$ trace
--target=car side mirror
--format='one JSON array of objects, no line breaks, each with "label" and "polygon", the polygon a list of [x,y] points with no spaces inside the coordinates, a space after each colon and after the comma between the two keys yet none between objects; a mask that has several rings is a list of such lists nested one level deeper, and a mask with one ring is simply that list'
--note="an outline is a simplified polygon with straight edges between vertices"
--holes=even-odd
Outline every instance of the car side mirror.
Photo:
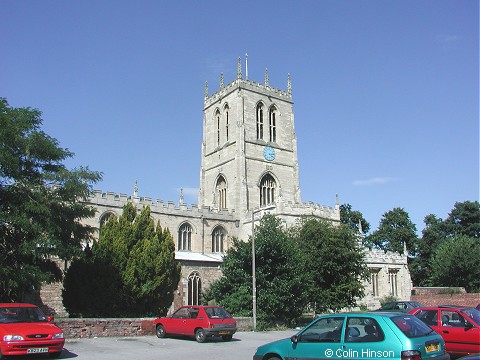
[{"label": "car side mirror", "polygon": [[54,316],[47,316],[47,321],[49,322],[53,322],[54,318]]},{"label": "car side mirror", "polygon": [[468,322],[465,323],[465,328],[466,330],[470,329],[474,327],[472,323]]},{"label": "car side mirror", "polygon": [[293,335],[291,338],[291,340],[293,344],[297,344],[299,339],[297,335]]}]

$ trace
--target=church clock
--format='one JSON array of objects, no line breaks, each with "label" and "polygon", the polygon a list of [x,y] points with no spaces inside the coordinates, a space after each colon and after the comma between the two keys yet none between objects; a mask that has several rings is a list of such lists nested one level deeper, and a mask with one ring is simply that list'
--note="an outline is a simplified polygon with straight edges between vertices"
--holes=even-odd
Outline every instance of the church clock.
[{"label": "church clock", "polygon": [[264,157],[267,161],[273,161],[275,158],[275,149],[269,146],[266,146],[264,149],[263,153]]}]

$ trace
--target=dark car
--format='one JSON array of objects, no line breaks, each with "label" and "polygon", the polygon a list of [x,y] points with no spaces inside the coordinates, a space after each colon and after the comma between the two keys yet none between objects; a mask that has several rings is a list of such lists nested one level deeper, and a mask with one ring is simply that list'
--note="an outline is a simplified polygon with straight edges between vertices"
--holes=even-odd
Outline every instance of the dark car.
[{"label": "dark car", "polygon": [[16,355],[47,354],[51,357],[57,357],[61,354],[65,341],[62,330],[52,323],[54,317],[47,317],[36,305],[21,303],[0,303],[0,359]]},{"label": "dark car", "polygon": [[157,337],[162,338],[168,335],[177,335],[194,336],[197,341],[201,343],[206,341],[208,337],[219,336],[225,341],[230,341],[237,329],[236,325],[236,321],[223,307],[217,306],[183,306],[176,311],[170,316],[154,319],[154,325]]},{"label": "dark car", "polygon": [[408,314],[391,312],[364,312],[360,313],[341,313],[322,316],[317,318],[291,338],[277,341],[258,347],[252,360],[280,360],[293,359],[312,360],[317,359],[370,360],[382,358],[392,360],[447,360],[451,357],[445,352],[445,344],[442,338],[414,316]]},{"label": "dark car", "polygon": [[375,311],[398,311],[407,313],[414,309],[414,308],[423,307],[424,305],[418,302],[414,301],[393,301],[395,302],[390,302],[386,303],[383,305],[378,309]]},{"label": "dark car", "polygon": [[414,315],[442,336],[446,345],[447,352],[457,355],[463,355],[480,353],[480,312],[476,308],[438,306],[436,307],[423,307],[414,309],[409,313]]}]

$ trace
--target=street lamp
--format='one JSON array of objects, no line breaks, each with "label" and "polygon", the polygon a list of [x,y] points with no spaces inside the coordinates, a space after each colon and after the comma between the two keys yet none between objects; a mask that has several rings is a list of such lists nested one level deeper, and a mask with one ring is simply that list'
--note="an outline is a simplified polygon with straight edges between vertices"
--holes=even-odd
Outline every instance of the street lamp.
[{"label": "street lamp", "polygon": [[274,209],[276,205],[271,205],[266,207],[252,210],[252,301],[253,305],[252,309],[253,317],[253,331],[256,331],[256,270],[255,257],[256,259],[255,252],[255,237],[254,228],[255,214],[259,212]]}]

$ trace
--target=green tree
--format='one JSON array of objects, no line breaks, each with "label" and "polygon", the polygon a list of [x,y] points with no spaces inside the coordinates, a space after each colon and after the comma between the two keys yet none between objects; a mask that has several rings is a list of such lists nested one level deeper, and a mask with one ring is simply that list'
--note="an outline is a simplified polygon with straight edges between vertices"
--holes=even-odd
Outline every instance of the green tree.
[{"label": "green tree", "polygon": [[0,301],[21,301],[25,294],[33,290],[38,290],[43,282],[61,281],[62,273],[55,259],[68,260],[80,254],[83,243],[91,238],[94,229],[82,224],[82,219],[94,216],[94,209],[85,203],[92,191],[92,185],[101,179],[101,174],[84,167],[68,170],[63,163],[66,159],[74,157],[74,153],[60,147],[58,141],[41,130],[42,120],[40,111],[32,108],[11,108],[6,99],[0,98]]},{"label": "green tree", "polygon": [[385,213],[380,222],[379,228],[370,235],[366,237],[364,243],[368,246],[373,246],[382,250],[396,252],[400,254],[404,254],[404,245],[406,248],[407,252],[414,254],[417,239],[416,232],[416,226],[411,221],[407,212],[401,208],[394,208],[394,209]]},{"label": "green tree", "polygon": [[[281,220],[271,215],[265,215],[262,219],[259,226],[255,228],[256,272],[257,304],[257,315],[260,327],[281,323],[292,325],[302,314],[306,304],[307,278],[304,267],[301,262],[301,256],[293,240],[283,228]],[[221,265],[223,273],[222,277],[213,284],[204,295],[206,301],[213,300],[222,305],[237,316],[252,316],[252,241],[244,242],[235,239],[232,246],[227,252]]]},{"label": "green tree", "polygon": [[[173,239],[168,229],[162,230],[160,223],[155,227],[150,215],[150,207],[144,207],[139,215],[131,202],[124,206],[122,215],[118,218],[112,216],[102,228],[99,240],[93,247],[91,256],[86,256],[74,262],[68,271],[64,285],[64,305],[69,313],[92,317],[107,316],[152,316],[165,315],[173,300],[174,292],[180,279],[181,267],[175,260],[175,255]],[[82,299],[86,297],[91,299],[87,305]],[[96,284],[105,284],[100,287]],[[94,278],[90,276],[96,274]]]},{"label": "green tree", "polygon": [[456,235],[445,240],[434,252],[432,259],[432,269],[430,277],[431,284],[435,286],[462,286],[469,292],[476,292],[480,291],[480,268],[478,265],[480,257],[480,240],[463,235]]},{"label": "green tree", "polygon": [[439,286],[445,286],[439,282],[432,283],[432,265],[433,255],[437,248],[445,242],[448,238],[464,235],[478,240],[480,236],[480,205],[478,201],[455,202],[454,207],[445,220],[438,218],[432,214],[426,216],[424,221],[425,227],[422,232],[422,237],[417,241],[415,255],[409,263],[409,267],[412,277],[413,283],[417,286],[428,286],[432,285]]},{"label": "green tree", "polygon": [[348,225],[336,226],[329,222],[316,219],[305,219],[298,233],[297,241],[303,254],[305,266],[303,271],[308,273],[309,282],[308,297],[312,309],[316,312],[329,311],[336,311],[342,308],[356,306],[356,298],[365,296],[362,281],[368,278],[369,272],[364,260],[364,254],[359,245],[357,235]]},{"label": "green tree", "polygon": [[340,207],[340,220],[342,224],[349,225],[354,231],[359,232],[361,231],[363,235],[366,235],[370,229],[370,224],[364,219],[363,215],[360,211],[352,210],[352,206],[349,204],[341,204]]}]

